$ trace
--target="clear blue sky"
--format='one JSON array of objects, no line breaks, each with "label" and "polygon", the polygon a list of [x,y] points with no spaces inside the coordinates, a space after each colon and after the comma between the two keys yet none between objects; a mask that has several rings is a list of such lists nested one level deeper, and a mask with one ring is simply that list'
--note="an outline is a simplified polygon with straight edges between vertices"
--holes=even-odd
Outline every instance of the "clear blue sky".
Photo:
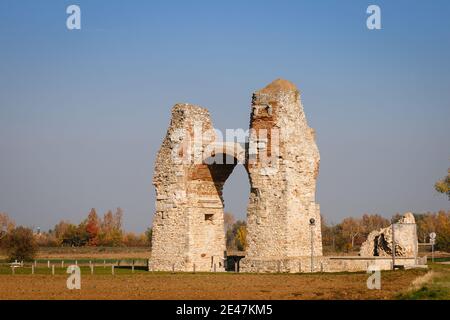
[{"label": "clear blue sky", "polygon": [[[125,210],[125,228],[143,232],[151,223],[154,207],[154,190],[151,184],[155,156],[169,123],[170,109],[177,102],[195,103],[209,108],[217,128],[248,128],[251,93],[279,77],[293,81],[300,88],[309,124],[316,129],[321,161],[317,198],[326,220],[337,222],[345,216],[359,216],[366,212],[390,216],[396,212],[450,209],[450,201],[433,190],[433,183],[447,172],[450,161],[450,1],[236,1],[42,1],[0,0],[0,211],[5,211],[20,224],[48,229],[64,218],[79,223],[93,206],[100,212],[120,206]],[[241,217],[245,216],[249,185],[243,167],[238,167],[225,187],[226,209]],[[66,27],[66,7],[70,4],[79,4],[82,12],[82,30],[69,32]],[[382,11],[382,31],[369,31],[366,27],[366,9],[369,4],[378,4]]]}]

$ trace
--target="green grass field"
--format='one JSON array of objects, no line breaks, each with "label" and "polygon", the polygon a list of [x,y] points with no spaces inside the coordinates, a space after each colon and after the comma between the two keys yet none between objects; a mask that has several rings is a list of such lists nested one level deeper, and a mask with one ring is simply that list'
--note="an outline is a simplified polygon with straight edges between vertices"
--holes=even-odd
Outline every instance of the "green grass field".
[{"label": "green grass field", "polygon": [[433,273],[433,275],[430,280],[411,291],[398,295],[398,299],[415,300],[450,300],[450,264],[437,264],[435,263],[430,265],[430,268]]},{"label": "green grass field", "polygon": [[[132,267],[122,267],[114,266],[114,274],[119,275],[124,275],[136,273],[148,274],[147,267],[136,266],[133,273]],[[107,265],[106,267],[102,266],[94,266],[94,275],[112,275],[112,269],[111,265]],[[32,275],[32,268],[30,265],[26,265],[23,267],[15,268],[14,273],[16,275]],[[42,265],[39,266],[34,269],[34,275],[52,275],[52,269]],[[13,273],[12,268],[3,264],[0,268],[0,275],[12,275]],[[55,265],[55,275],[61,275],[66,274],[67,268],[70,264],[66,264],[63,269],[60,265]],[[91,270],[89,266],[80,266],[81,274],[91,274]]]}]

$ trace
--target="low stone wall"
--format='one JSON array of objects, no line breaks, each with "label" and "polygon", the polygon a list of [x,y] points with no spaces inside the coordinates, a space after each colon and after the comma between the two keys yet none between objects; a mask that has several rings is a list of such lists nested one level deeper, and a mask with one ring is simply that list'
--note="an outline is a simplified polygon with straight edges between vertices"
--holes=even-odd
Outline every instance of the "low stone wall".
[{"label": "low stone wall", "polygon": [[[240,272],[259,273],[257,272],[266,273],[292,273],[311,272],[311,257],[295,257],[297,258],[277,259],[253,259],[245,258],[240,261],[239,268]],[[313,272],[319,272],[323,271],[326,264],[326,258],[321,256],[313,258]]]},{"label": "low stone wall", "polygon": [[[299,273],[322,272],[356,272],[367,271],[369,267],[375,266],[382,270],[392,270],[392,258],[388,257],[362,257],[356,256],[352,257],[346,256],[329,257],[319,256],[313,258],[313,263],[311,263],[311,257],[299,257],[295,258],[270,260],[246,259],[241,259],[239,267],[240,272],[259,273]],[[426,265],[426,257],[417,259],[411,258],[397,257],[395,261],[396,266],[400,266],[406,268],[418,265]]]},{"label": "low stone wall", "polygon": [[[388,257],[327,257],[327,265],[324,272],[342,272],[346,271],[350,272],[365,271],[371,266],[375,266],[382,270],[392,270],[392,266],[393,262],[392,258]],[[424,262],[423,259],[419,258],[418,259],[412,258],[396,257],[395,261],[395,265],[407,268],[412,266],[426,264],[426,257]]]}]

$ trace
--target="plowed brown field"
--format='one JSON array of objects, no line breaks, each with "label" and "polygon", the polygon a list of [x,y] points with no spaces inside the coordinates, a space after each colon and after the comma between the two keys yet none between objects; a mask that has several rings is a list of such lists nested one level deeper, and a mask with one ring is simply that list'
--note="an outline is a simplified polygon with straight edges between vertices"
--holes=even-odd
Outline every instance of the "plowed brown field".
[{"label": "plowed brown field", "polygon": [[218,299],[369,299],[391,299],[409,288],[414,279],[425,274],[425,270],[392,271],[382,272],[381,281],[381,290],[367,290],[366,282],[369,275],[364,273],[328,274],[236,274],[225,273],[209,274],[154,273],[142,271],[133,274],[124,272],[113,275],[105,273],[92,275],[86,270],[82,271],[81,282],[81,290],[68,290],[66,286],[66,276],[61,269],[60,274],[53,275],[49,274],[0,274],[0,299]]}]

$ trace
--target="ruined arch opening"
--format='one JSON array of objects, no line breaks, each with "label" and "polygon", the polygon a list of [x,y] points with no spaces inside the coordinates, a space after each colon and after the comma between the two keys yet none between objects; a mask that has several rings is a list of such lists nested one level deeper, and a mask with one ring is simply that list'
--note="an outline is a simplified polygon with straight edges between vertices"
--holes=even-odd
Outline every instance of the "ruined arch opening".
[{"label": "ruined arch opening", "polygon": [[[217,194],[220,197],[223,208],[221,214],[223,218],[223,232],[224,236],[226,253],[225,270],[230,271],[235,271],[235,261],[239,266],[239,260],[243,258],[245,254],[244,252],[246,244],[246,232],[247,208],[250,196],[250,184],[248,172],[246,166],[238,161],[238,159],[232,155],[223,153],[216,155],[205,160],[216,188]],[[242,227],[245,231],[245,235],[242,239]]]},{"label": "ruined arch opening", "polygon": [[223,206],[224,206],[223,189],[225,183],[228,179],[238,164],[238,161],[235,156],[224,153],[220,153],[209,157],[204,160],[204,162],[208,169],[212,180],[216,189],[217,193],[221,200]]}]

